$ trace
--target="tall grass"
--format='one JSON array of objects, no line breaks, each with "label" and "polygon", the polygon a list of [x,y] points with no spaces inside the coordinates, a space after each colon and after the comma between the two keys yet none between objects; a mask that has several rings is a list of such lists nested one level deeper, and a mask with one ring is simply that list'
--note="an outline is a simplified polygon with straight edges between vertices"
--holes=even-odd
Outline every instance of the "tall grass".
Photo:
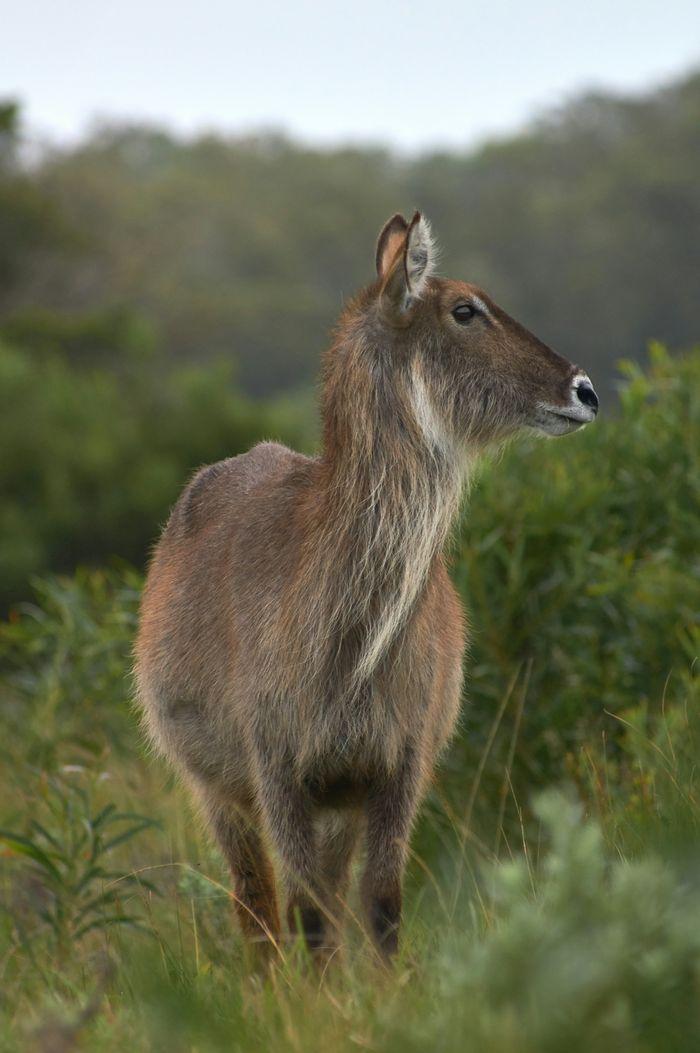
[{"label": "tall grass", "polygon": [[483,471],[455,544],[454,575],[471,610],[473,632],[464,725],[426,805],[413,846],[404,944],[395,971],[385,975],[373,960],[352,898],[345,960],[319,978],[293,946],[283,944],[279,961],[266,979],[249,973],[233,922],[224,863],[191,814],[186,797],[159,762],[144,753],[129,701],[129,650],[136,614],[139,577],[122,568],[37,583],[36,602],[15,611],[0,632],[0,828],[0,1049],[110,1050],[482,1050],[486,1053],[582,1051],[688,1051],[700,1048],[700,815],[697,759],[700,754],[698,525],[700,482],[700,353],[672,361],[658,348],[647,374],[630,369],[620,416],[572,440],[517,449]]}]

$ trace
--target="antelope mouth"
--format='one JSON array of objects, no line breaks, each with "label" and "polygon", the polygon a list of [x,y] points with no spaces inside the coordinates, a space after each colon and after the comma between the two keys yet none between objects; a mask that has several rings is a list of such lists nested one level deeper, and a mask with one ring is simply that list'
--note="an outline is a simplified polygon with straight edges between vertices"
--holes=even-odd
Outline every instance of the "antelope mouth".
[{"label": "antelope mouth", "polygon": [[596,415],[594,410],[584,405],[573,407],[556,407],[544,404],[539,404],[531,422],[530,426],[539,433],[551,436],[561,436],[575,432],[594,420]]}]

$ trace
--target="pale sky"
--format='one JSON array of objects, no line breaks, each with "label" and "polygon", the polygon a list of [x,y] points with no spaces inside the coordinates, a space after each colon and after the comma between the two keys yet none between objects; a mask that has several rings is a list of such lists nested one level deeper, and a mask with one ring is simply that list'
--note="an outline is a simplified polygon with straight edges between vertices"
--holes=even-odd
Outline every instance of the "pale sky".
[{"label": "pale sky", "polygon": [[700,3],[696,0],[551,0],[414,3],[409,0],[357,0],[353,3],[256,0],[187,0],[25,0],[4,9],[0,42],[0,96],[18,96],[32,131],[55,141],[73,140],[96,118],[133,118],[160,121],[181,132],[217,129],[235,134],[257,128],[282,129],[311,143],[382,142],[410,151],[434,146],[467,147],[491,135],[506,133],[590,87],[634,93],[663,82],[700,63]]}]

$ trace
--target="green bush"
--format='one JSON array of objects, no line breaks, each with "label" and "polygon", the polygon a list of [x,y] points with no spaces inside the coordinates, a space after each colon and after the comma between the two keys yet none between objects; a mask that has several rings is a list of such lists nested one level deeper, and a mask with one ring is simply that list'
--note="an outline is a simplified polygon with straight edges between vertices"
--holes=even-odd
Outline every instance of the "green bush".
[{"label": "green bush", "polygon": [[23,759],[32,766],[53,771],[63,758],[66,745],[94,759],[110,751],[134,746],[134,721],[130,709],[130,654],[136,623],[141,577],[134,572],[124,569],[107,572],[80,570],[73,578],[54,578],[36,582],[36,602],[20,606],[0,628],[0,664],[4,672],[0,706],[5,733],[0,744],[0,755],[7,771],[17,759],[17,744],[21,743]]},{"label": "green bush", "polygon": [[142,566],[148,550],[186,478],[200,465],[243,451],[259,439],[276,437],[307,447],[315,425],[302,400],[297,407],[288,401],[262,405],[240,396],[233,384],[233,368],[225,363],[205,369],[188,368],[166,374],[159,361],[121,361],[121,369],[79,369],[56,354],[20,351],[0,344],[0,387],[3,393],[3,411],[0,415],[0,440],[4,453],[0,470],[0,533],[4,541],[0,553],[0,604],[26,596],[29,575],[50,570],[73,570],[78,563],[100,563],[114,554]]},{"label": "green bush", "polygon": [[134,885],[140,890],[157,891],[152,883],[134,874],[108,868],[115,850],[154,825],[152,820],[133,813],[120,813],[112,802],[97,810],[93,803],[90,783],[86,787],[75,781],[74,769],[69,776],[42,779],[34,799],[28,834],[0,829],[0,844],[20,865],[26,893],[14,914],[18,923],[17,935],[23,943],[33,936],[37,925],[46,925],[52,950],[62,959],[75,952],[76,947],[89,933],[115,925],[142,928],[141,918],[129,913],[128,901]]},{"label": "green bush", "polygon": [[[700,619],[700,550],[698,546],[698,512],[700,508],[700,351],[672,360],[661,347],[654,347],[648,373],[629,365],[619,415],[606,418],[605,407],[596,425],[571,439],[515,447],[498,463],[487,466],[469,501],[455,553],[454,575],[473,624],[467,688],[466,733],[450,760],[456,779],[481,756],[500,706],[511,686],[511,697],[502,722],[519,735],[512,780],[517,795],[548,780],[567,754],[594,730],[609,736],[613,750],[619,722],[613,718],[633,705],[658,706],[665,689],[668,702],[685,691],[684,674],[697,654]],[[511,742],[505,733],[484,771],[485,800],[500,791]]]},{"label": "green bush", "polygon": [[392,1020],[386,1049],[460,1051],[471,1048],[488,1051],[530,1053],[595,1053],[613,1049],[667,1052],[694,1049],[700,1033],[700,888],[687,885],[654,853],[639,861],[610,858],[598,825],[582,822],[581,809],[559,793],[549,793],[536,800],[535,811],[542,824],[541,836],[551,845],[537,865],[524,856],[492,868],[483,893],[489,897],[488,925],[480,933],[462,919],[444,941],[420,1002]]}]

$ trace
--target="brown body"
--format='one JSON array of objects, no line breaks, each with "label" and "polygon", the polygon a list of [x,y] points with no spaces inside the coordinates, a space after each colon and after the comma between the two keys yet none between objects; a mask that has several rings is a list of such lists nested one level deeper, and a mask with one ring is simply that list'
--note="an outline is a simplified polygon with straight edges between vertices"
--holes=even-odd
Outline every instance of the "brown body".
[{"label": "brown body", "polygon": [[143,598],[136,667],[139,697],[152,739],[183,773],[200,800],[230,864],[241,923],[247,935],[275,941],[280,933],[275,879],[268,852],[272,850],[280,862],[291,930],[300,926],[311,948],[332,947],[337,940],[353,853],[362,833],[367,851],[362,890],[368,924],[382,954],[396,950],[401,907],[401,884],[412,823],[435,763],[454,727],[459,710],[464,629],[462,613],[441,555],[471,463],[482,448],[525,426],[560,435],[592,419],[598,404],[587,379],[468,284],[434,278],[429,227],[417,213],[410,225],[397,215],[383,228],[377,251],[378,280],[345,309],[333,346],[326,354],[323,397],[324,443],[318,458],[307,458],[271,442],[198,472],[178,500],[153,557]]}]

